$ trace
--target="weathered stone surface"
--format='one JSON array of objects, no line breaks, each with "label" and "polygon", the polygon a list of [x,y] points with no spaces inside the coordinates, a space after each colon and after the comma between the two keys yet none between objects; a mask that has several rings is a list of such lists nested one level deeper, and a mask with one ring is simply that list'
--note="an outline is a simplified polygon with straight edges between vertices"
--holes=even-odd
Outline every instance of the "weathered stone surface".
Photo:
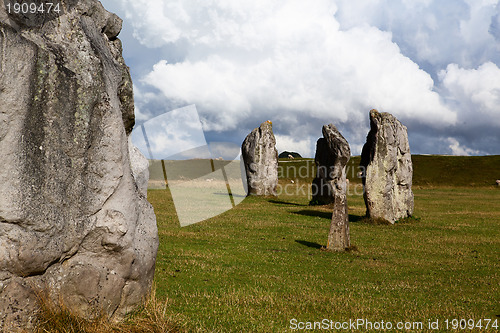
[{"label": "weathered stone surface", "polygon": [[380,113],[376,110],[370,110],[370,131],[367,137],[367,141],[363,147],[360,166],[365,170],[362,176],[364,188],[364,196],[368,217],[384,219],[392,223],[398,220],[413,215],[414,199],[412,189],[412,183],[413,169],[406,127],[399,122],[395,117],[388,113]]},{"label": "weathered stone surface", "polygon": [[149,291],[153,277],[158,240],[154,211],[145,198],[143,184],[133,176],[127,137],[134,125],[134,108],[131,78],[121,55],[121,43],[117,38],[122,22],[116,15],[107,12],[97,0],[64,0],[61,5],[66,10],[56,19],[25,23],[19,17],[13,18],[0,5],[0,157],[2,164],[0,175],[0,330],[28,326],[36,306],[35,291],[44,289],[55,302],[61,301],[72,310],[89,316],[91,308],[103,310],[112,318],[119,319],[138,304]]},{"label": "weathered stone surface", "polygon": [[278,174],[278,153],[276,147],[276,141],[272,129],[272,121],[266,121],[260,125],[260,127],[255,129],[247,136],[242,145],[242,155],[245,167],[248,190],[248,195],[270,195],[277,196]]},{"label": "weathered stone surface", "polygon": [[128,143],[130,162],[132,173],[140,193],[147,198],[147,192],[149,176],[149,162],[139,149],[133,145],[132,141],[129,135]]},{"label": "weathered stone surface", "polygon": [[332,204],[333,208],[332,220],[328,237],[328,242],[327,249],[337,251],[342,251],[350,246],[350,242],[347,197],[346,166],[350,158],[350,148],[348,142],[341,134],[333,124],[329,124],[322,127],[323,137],[318,140],[315,161],[317,169],[317,175],[313,182],[312,188],[313,194],[313,201],[325,204]]}]

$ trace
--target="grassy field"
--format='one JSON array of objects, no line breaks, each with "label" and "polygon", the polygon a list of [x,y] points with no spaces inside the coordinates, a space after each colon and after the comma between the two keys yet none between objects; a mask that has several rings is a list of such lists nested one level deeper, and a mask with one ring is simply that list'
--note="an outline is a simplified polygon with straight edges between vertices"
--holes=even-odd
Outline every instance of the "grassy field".
[{"label": "grassy field", "polygon": [[[363,318],[373,322],[423,322],[424,329],[407,330],[412,332],[427,331],[428,320],[440,320],[440,331],[445,331],[443,321],[447,319],[490,319],[500,321],[500,189],[491,184],[500,177],[498,156],[478,158],[415,156],[414,160],[415,170],[415,219],[393,225],[373,225],[363,218],[365,210],[361,194],[348,196],[352,242],[358,250],[344,253],[322,252],[321,247],[325,245],[331,217],[329,207],[308,205],[309,197],[301,194],[290,196],[283,194],[276,198],[248,198],[235,208],[209,220],[183,228],[179,227],[172,199],[168,190],[149,190],[149,199],[155,208],[160,238],[155,278],[157,299],[167,303],[166,315],[186,332],[290,332],[290,319],[305,322],[326,319],[336,321]],[[309,184],[309,175],[289,175],[282,160],[280,183]],[[310,160],[296,160],[290,163],[310,165]],[[351,179],[351,187],[359,181]]]}]

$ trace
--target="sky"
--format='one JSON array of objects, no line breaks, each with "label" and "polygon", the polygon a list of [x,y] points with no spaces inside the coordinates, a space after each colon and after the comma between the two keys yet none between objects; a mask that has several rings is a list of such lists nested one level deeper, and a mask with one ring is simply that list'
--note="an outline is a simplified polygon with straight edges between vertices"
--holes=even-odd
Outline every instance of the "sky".
[{"label": "sky", "polygon": [[229,142],[240,145],[249,132],[266,120],[272,120],[278,151],[296,151],[306,157],[314,157],[316,143],[324,124],[334,123],[348,141],[353,155],[359,155],[369,130],[369,111],[374,108],[395,115],[408,129],[411,153],[418,154],[483,155],[500,153],[500,1],[493,0],[254,0],[102,0],[104,7],[118,15],[125,21],[120,36],[124,46],[123,55],[133,77],[136,108],[136,122],[140,124],[166,112],[195,104],[207,142]]}]

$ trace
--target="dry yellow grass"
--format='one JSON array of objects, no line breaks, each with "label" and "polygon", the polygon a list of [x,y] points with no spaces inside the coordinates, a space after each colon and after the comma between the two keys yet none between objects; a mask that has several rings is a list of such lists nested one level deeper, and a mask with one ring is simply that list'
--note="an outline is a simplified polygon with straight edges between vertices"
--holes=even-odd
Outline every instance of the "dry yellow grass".
[{"label": "dry yellow grass", "polygon": [[154,286],[151,293],[142,306],[134,313],[129,316],[125,321],[119,322],[111,321],[106,315],[102,314],[93,317],[95,319],[84,319],[71,311],[61,303],[55,303],[42,293],[38,294],[38,301],[40,309],[36,316],[35,326],[33,330],[34,333],[143,333],[158,333],[181,332],[186,331],[179,325],[180,320],[167,313],[168,301],[161,301],[156,296],[156,289]]}]

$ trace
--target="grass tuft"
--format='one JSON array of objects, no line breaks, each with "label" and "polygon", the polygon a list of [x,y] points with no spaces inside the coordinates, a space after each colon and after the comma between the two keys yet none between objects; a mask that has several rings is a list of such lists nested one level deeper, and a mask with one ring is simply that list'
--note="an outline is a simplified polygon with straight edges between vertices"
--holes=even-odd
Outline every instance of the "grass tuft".
[{"label": "grass tuft", "polygon": [[327,246],[321,246],[320,251],[327,252],[339,253],[340,252],[359,252],[358,247],[354,245],[350,245],[350,246],[344,249],[344,251],[340,250],[331,250],[326,247]]},{"label": "grass tuft", "polygon": [[315,199],[314,199],[310,201],[308,205],[311,206],[321,206],[326,205],[325,203],[319,200]]},{"label": "grass tuft", "polygon": [[159,300],[156,296],[155,286],[153,288],[151,294],[140,308],[129,316],[122,322],[115,322],[109,319],[104,313],[89,320],[81,317],[66,307],[62,302],[56,303],[51,300],[46,293],[38,293],[38,297],[39,310],[36,316],[35,326],[33,332],[38,333],[113,333],[117,332],[126,333],[154,333],[177,332],[184,332],[178,320],[167,315],[168,302]]},{"label": "grass tuft", "polygon": [[410,217],[403,218],[396,221],[395,223],[401,223],[399,224],[406,223],[414,223],[422,221],[420,217],[412,216],[408,216]]},{"label": "grass tuft", "polygon": [[156,294],[156,288],[154,285],[151,293],[143,305],[124,322],[116,325],[118,330],[115,329],[116,332],[145,333],[183,332],[183,330],[179,318],[169,317],[168,310],[168,301],[160,301]]},{"label": "grass tuft", "polygon": [[368,217],[364,216],[360,221],[360,222],[373,225],[391,225],[393,224],[389,221],[383,218],[378,218]]},{"label": "grass tuft", "polygon": [[359,252],[359,251],[356,245],[351,244],[350,246],[346,248],[346,252]]}]

